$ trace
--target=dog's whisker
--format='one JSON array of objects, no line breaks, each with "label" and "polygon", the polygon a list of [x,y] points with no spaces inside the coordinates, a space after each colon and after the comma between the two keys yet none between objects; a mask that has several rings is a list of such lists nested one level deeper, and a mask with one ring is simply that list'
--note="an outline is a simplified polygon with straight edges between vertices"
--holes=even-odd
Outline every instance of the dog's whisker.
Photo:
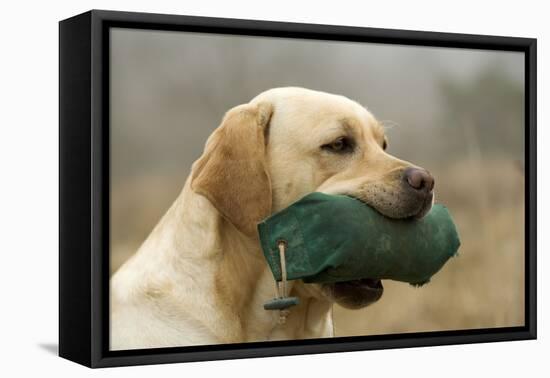
[{"label": "dog's whisker", "polygon": [[379,122],[382,126],[383,128],[387,130],[392,128],[400,126],[396,121],[388,120],[379,120]]}]

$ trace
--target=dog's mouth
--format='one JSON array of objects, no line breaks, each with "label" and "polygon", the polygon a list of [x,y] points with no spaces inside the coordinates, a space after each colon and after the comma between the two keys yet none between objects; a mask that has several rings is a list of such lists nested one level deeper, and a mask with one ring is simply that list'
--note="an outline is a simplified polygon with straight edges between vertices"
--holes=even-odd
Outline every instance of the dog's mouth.
[{"label": "dog's mouth", "polygon": [[383,286],[380,280],[376,279],[361,279],[356,280],[327,284],[323,285],[325,290],[331,298],[333,300],[340,305],[349,309],[357,309],[365,307],[379,300],[383,293]]},{"label": "dog's mouth", "polygon": [[348,194],[347,195],[356,199],[373,208],[381,214],[389,218],[396,219],[421,219],[431,210],[434,199],[434,193],[432,192],[425,195],[409,196],[412,197],[401,201],[385,200],[380,200],[375,196],[372,198],[361,198],[365,196]]}]

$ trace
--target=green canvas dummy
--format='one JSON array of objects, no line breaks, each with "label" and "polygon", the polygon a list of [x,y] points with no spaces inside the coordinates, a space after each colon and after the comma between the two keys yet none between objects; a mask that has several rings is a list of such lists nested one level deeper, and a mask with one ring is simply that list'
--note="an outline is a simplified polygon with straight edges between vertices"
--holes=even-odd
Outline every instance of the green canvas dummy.
[{"label": "green canvas dummy", "polygon": [[433,275],[439,271],[449,258],[456,254],[460,244],[456,228],[446,207],[436,204],[424,218],[401,220],[387,218],[362,202],[349,196],[337,195],[328,195],[316,192],[308,195],[279,212],[266,219],[257,226],[264,254],[276,280],[281,282],[282,276],[279,243],[284,242],[287,280],[301,279],[308,283],[328,283],[366,278],[375,279],[390,279],[420,285],[428,282]]}]

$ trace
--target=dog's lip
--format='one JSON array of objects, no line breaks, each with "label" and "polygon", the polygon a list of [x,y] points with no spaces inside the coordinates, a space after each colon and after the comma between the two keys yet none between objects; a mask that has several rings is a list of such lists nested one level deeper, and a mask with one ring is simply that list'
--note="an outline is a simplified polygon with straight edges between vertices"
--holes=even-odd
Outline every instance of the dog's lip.
[{"label": "dog's lip", "polygon": [[417,213],[412,215],[411,217],[415,219],[421,219],[428,213],[427,208],[428,210],[431,206],[433,199],[433,195],[434,197],[433,191],[430,191],[426,196],[419,209]]},{"label": "dog's lip", "polygon": [[362,279],[326,284],[326,293],[330,299],[348,309],[358,309],[363,308],[378,301],[382,297],[384,289],[380,280],[366,278],[368,279]]},{"label": "dog's lip", "polygon": [[431,202],[433,201],[433,191],[430,191],[426,196],[418,208],[418,210],[411,214],[405,216],[399,217],[392,216],[387,214],[376,206],[371,205],[364,200],[359,197],[352,194],[346,193],[346,195],[359,201],[368,206],[373,208],[378,212],[386,217],[394,219],[420,219],[424,217],[428,213],[426,209],[431,206]]},{"label": "dog's lip", "polygon": [[334,283],[333,285],[344,288],[353,290],[362,291],[367,291],[371,292],[380,293],[380,296],[383,291],[383,286],[381,280],[375,279],[365,278],[367,279],[360,279],[348,281],[338,282]]}]

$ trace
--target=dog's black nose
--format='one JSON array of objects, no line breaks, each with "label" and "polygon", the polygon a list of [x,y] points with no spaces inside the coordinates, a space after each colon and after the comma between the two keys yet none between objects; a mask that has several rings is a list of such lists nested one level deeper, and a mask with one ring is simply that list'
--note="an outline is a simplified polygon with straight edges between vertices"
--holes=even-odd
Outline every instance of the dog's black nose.
[{"label": "dog's black nose", "polygon": [[405,168],[404,174],[404,178],[410,187],[416,190],[429,192],[433,190],[434,186],[434,180],[433,176],[423,169],[413,167]]}]

